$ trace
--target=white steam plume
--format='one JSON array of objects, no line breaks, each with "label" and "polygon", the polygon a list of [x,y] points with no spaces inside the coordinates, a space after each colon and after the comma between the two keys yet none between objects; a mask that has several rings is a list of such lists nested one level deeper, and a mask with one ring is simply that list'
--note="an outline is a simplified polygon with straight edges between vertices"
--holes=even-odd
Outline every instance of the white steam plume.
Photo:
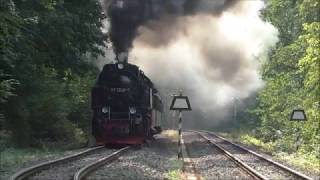
[{"label": "white steam plume", "polygon": [[[130,62],[139,66],[153,81],[160,89],[183,89],[185,93],[191,96],[193,106],[200,107],[204,111],[208,111],[225,107],[233,101],[232,97],[242,98],[246,98],[264,85],[259,75],[259,59],[266,58],[268,50],[276,44],[278,32],[271,24],[263,21],[260,17],[261,10],[264,8],[264,2],[259,0],[253,1],[239,1],[233,6],[227,9],[218,16],[213,16],[209,14],[196,14],[192,16],[181,16],[176,18],[173,24],[169,17],[161,17],[157,20],[153,20],[138,29],[138,35],[134,42],[130,58]],[[166,38],[172,38],[168,43],[160,43]]]}]

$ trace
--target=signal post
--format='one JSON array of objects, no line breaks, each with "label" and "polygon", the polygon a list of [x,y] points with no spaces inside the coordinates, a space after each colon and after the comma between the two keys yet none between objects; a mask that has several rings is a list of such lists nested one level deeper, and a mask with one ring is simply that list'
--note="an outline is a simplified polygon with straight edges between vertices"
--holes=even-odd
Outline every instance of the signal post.
[{"label": "signal post", "polygon": [[[299,122],[303,122],[307,121],[307,117],[304,110],[302,109],[294,109],[291,114],[290,119],[292,121]],[[301,135],[301,125],[297,124],[296,136],[295,145],[295,146],[297,152],[299,148],[300,147],[302,138]]]},{"label": "signal post", "polygon": [[179,95],[173,95],[173,98],[171,103],[170,110],[179,111],[179,117],[178,132],[179,136],[178,143],[178,158],[181,159],[182,157],[182,111],[190,111],[192,110],[190,104],[189,100],[187,96],[183,96],[182,92],[181,90]]}]

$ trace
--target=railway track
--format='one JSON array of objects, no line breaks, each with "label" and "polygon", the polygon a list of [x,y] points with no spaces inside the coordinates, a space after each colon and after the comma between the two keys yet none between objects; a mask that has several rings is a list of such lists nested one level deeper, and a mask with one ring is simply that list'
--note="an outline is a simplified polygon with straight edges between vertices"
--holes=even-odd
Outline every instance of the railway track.
[{"label": "railway track", "polygon": [[22,170],[14,174],[10,179],[13,180],[22,180],[26,179],[30,180],[47,179],[45,180],[62,179],[71,179],[77,174],[79,169],[88,164],[98,159],[99,160],[104,157],[115,156],[118,151],[107,149],[103,146],[98,146],[100,147],[91,148],[87,150],[68,156],[55,160],[49,161],[32,166],[28,168]]},{"label": "railway track", "polygon": [[[183,167],[184,179],[202,179],[202,177],[206,179],[258,179],[262,180],[273,179],[284,179],[311,180],[311,178],[294,170],[256,153],[246,148],[231,142],[211,132],[199,131],[189,131],[183,133],[184,141],[182,141],[183,147],[183,154],[184,162]],[[131,149],[129,146],[116,151],[116,150],[105,149],[102,145],[101,147],[92,148],[82,152],[62,158],[56,160],[50,161],[33,166],[18,172],[11,177],[11,180],[20,180],[25,179],[32,180],[45,179],[49,180],[58,179],[68,179],[79,180],[96,178],[95,174],[98,170],[101,171],[103,166],[116,160]]]},{"label": "railway track", "polygon": [[68,156],[64,157],[54,160],[41,163],[27,168],[21,170],[14,174],[10,179],[13,180],[21,180],[26,179],[35,174],[51,167],[51,166],[55,166],[69,161],[75,160],[92,153],[100,150],[104,148],[104,146],[99,146],[97,147],[91,148],[87,150],[81,152]]},{"label": "railway track", "polygon": [[103,166],[108,163],[110,163],[118,158],[132,148],[129,146],[126,147],[121,149],[113,153],[106,157],[104,157],[82,168],[74,175],[73,180],[81,180],[88,176],[89,176],[89,174],[93,172],[99,168],[99,167]]},{"label": "railway track", "polygon": [[168,172],[176,171],[180,169],[181,165],[181,162],[177,160],[177,147],[176,141],[173,140],[164,135],[156,135],[155,137],[156,141],[151,141],[149,145],[142,148],[136,151],[131,151],[127,154],[119,158],[111,164],[107,164],[97,169],[84,179],[89,180],[94,180],[111,179],[109,180],[118,179],[151,179],[170,179]]},{"label": "railway track", "polygon": [[299,180],[313,180],[309,177],[292,169],[272,160],[254,152],[242,146],[233,143],[211,132],[201,131],[193,131],[201,136],[213,145],[218,148],[237,163],[240,166],[257,179],[267,180],[270,179],[285,179],[292,180],[290,179]]},{"label": "railway track", "polygon": [[[209,142],[198,133],[190,132],[184,132],[183,136],[185,140],[186,150],[187,154],[183,153],[183,158],[184,164],[183,171],[183,179],[231,179],[240,180],[244,179],[248,180],[259,179],[256,175],[252,173],[245,168],[227,154],[216,146],[212,146]],[[190,168],[185,168],[185,166],[192,167],[190,171]],[[184,172],[185,170],[188,172]]]}]

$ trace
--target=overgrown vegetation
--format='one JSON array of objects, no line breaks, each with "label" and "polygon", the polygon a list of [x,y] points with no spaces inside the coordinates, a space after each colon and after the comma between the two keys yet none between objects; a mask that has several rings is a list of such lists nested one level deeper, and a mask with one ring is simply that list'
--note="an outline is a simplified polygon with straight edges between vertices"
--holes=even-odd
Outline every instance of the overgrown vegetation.
[{"label": "overgrown vegetation", "polygon": [[166,178],[169,180],[176,180],[181,179],[181,171],[183,164],[184,163],[180,160],[174,159],[172,159],[170,163],[171,166],[169,167],[169,171],[166,175]]},{"label": "overgrown vegetation", "polygon": [[22,149],[12,148],[7,148],[1,152],[0,171],[1,172],[0,179],[8,179],[9,174],[11,174],[15,173],[14,170],[25,163],[30,163],[30,161],[36,161],[40,159],[44,159],[58,157],[62,155],[64,151],[54,149],[54,150],[47,148],[41,148],[43,149],[35,148],[26,148]]},{"label": "overgrown vegetation", "polygon": [[30,0],[26,1],[16,0],[0,0],[0,44],[1,50],[0,67],[0,101],[1,105],[0,114],[0,139],[8,139],[0,145],[2,150],[11,146],[28,147],[37,147],[61,145],[69,147],[79,146],[87,141],[87,134],[90,123],[90,111],[89,102],[90,88],[94,83],[98,70],[93,64],[96,57],[103,54],[100,48],[104,46],[104,37],[101,31],[101,12],[99,0]]},{"label": "overgrown vegetation", "polygon": [[320,168],[319,157],[313,152],[307,152],[302,150],[292,153],[287,152],[283,150],[282,146],[286,146],[289,144],[282,141],[264,141],[254,136],[254,133],[250,132],[247,130],[241,129],[243,130],[233,130],[229,132],[225,132],[219,133],[223,136],[229,138],[260,150],[261,151],[272,155],[275,159],[292,165],[307,172],[318,174],[320,173]]},{"label": "overgrown vegetation", "polygon": [[[300,143],[298,151],[312,152],[320,158],[319,144],[320,140],[320,113],[319,109],[320,105],[320,69],[320,23],[319,14],[320,2],[315,0],[301,1],[303,0],[293,1],[277,1],[273,0],[268,2],[268,6],[264,14],[266,20],[270,21],[280,30],[280,40],[276,49],[270,53],[270,60],[264,63],[262,70],[262,77],[266,82],[266,86],[259,94],[258,98],[259,104],[253,111],[261,121],[260,127],[258,129],[256,136],[266,142],[273,142],[280,144],[277,148],[288,153],[296,151],[295,143]],[[308,122],[293,122],[289,121],[290,114],[294,108],[301,108],[305,110],[308,118]],[[295,142],[295,136],[298,126],[302,128],[301,135],[302,142]]]},{"label": "overgrown vegetation", "polygon": [[180,178],[180,172],[181,174],[180,170],[174,170],[169,172],[168,172],[166,176],[168,180],[179,180]]},{"label": "overgrown vegetation", "polygon": [[[275,151],[290,153],[298,153],[307,152],[313,155],[319,159],[320,155],[319,147],[320,137],[320,71],[320,18],[319,12],[320,6],[320,2],[316,0],[295,0],[297,1],[288,0],[282,1],[272,0],[267,2],[267,7],[263,14],[264,18],[269,21],[279,29],[279,41],[276,48],[269,53],[269,59],[263,63],[261,69],[262,77],[266,84],[263,89],[259,92],[255,101],[249,108],[248,113],[244,113],[241,123],[243,128],[251,124],[251,134],[260,141],[266,144],[271,144]],[[305,110],[308,120],[307,122],[295,122],[289,121],[292,110],[297,108]],[[301,130],[300,137],[297,142],[297,132],[298,126]]]},{"label": "overgrown vegetation", "polygon": [[[265,61],[261,67],[262,77],[265,82],[265,86],[258,94],[255,99],[249,99],[250,105],[246,113],[243,112],[239,114],[239,118],[238,129],[245,129],[245,134],[239,138],[244,142],[249,144],[253,144],[275,154],[281,159],[291,159],[290,161],[306,168],[310,167],[314,169],[319,168],[320,154],[320,51],[320,2],[316,0],[286,0],[282,1],[270,0],[267,4],[265,11],[263,13],[265,20],[271,22],[279,31],[279,41],[276,48],[269,53],[269,60]],[[293,109],[304,109],[307,116],[307,122],[293,122],[289,120]],[[300,134],[300,138],[297,138],[298,134],[298,127],[301,129]]]}]

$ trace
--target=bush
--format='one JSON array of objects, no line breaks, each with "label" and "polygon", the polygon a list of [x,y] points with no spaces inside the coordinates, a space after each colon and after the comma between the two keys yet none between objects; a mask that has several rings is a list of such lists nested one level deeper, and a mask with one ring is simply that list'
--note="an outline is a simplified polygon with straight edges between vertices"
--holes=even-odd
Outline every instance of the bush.
[{"label": "bush", "polygon": [[[88,90],[83,90],[77,94],[73,93],[78,87],[80,90],[80,84],[85,82],[83,81],[79,83],[79,86],[70,86],[70,82],[59,79],[59,76],[55,70],[43,67],[35,68],[33,72],[30,73],[30,76],[34,76],[38,78],[32,80],[28,79],[21,81],[23,86],[19,87],[18,96],[11,98],[6,107],[6,125],[12,130],[14,142],[20,146],[44,146],[44,144],[63,144],[72,146],[83,144],[86,142],[86,136],[83,130],[78,128],[70,118],[70,115],[75,111],[85,117],[77,119],[83,123],[88,120],[87,118],[89,110],[81,112],[77,107],[84,107],[88,106],[88,99],[89,94]],[[83,101],[74,100],[80,96],[83,100]],[[71,91],[71,95],[67,93]]]},{"label": "bush", "polygon": [[266,143],[256,138],[246,134],[240,137],[240,139],[243,143],[256,146],[260,148],[265,151],[269,152],[273,152],[275,148],[273,143],[272,142]]},{"label": "bush", "polygon": [[87,141],[87,138],[84,132],[79,128],[78,128],[73,124],[69,121],[64,121],[64,122],[57,124],[56,124],[52,127],[55,132],[57,132],[57,136],[58,138],[56,141],[57,143],[67,149],[74,148],[81,146],[84,146]]}]

